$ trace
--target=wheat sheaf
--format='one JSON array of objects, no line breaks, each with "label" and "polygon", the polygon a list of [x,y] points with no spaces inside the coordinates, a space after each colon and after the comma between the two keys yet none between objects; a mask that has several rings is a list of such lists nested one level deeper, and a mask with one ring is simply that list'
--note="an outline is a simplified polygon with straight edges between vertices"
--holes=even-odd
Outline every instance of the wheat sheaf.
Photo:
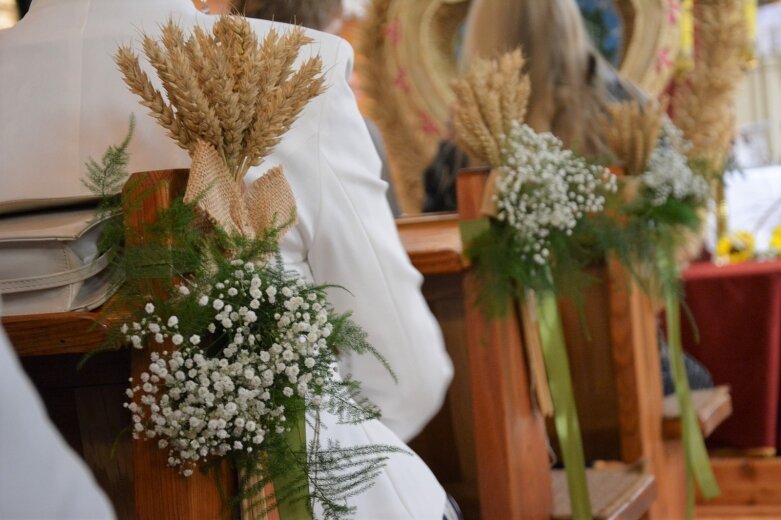
[{"label": "wheat sheaf", "polygon": [[243,179],[249,168],[258,165],[284,135],[309,101],[325,90],[320,56],[308,58],[295,71],[293,66],[303,46],[312,42],[302,29],[297,28],[281,34],[272,28],[261,42],[246,19],[235,16],[222,16],[214,24],[210,33],[197,25],[189,36],[170,19],[161,27],[160,37],[156,39],[144,33],[142,42],[144,54],[161,81],[165,95],[155,87],[142,67],[137,53],[129,46],[121,46],[114,57],[127,85],[179,146],[193,154],[199,140],[208,143],[219,153],[233,178],[238,181]]},{"label": "wheat sheaf", "polygon": [[509,134],[514,121],[524,122],[530,91],[529,77],[523,71],[525,61],[520,50],[504,54],[497,60],[478,59],[461,79],[453,81],[452,86],[458,100],[453,109],[453,120],[457,142],[475,158],[494,167],[498,167],[502,161],[502,143],[505,136]]},{"label": "wheat sheaf", "polygon": [[612,153],[629,175],[639,175],[644,172],[651,154],[656,147],[667,105],[667,101],[658,102],[652,99],[642,104],[637,101],[624,102],[612,104],[607,107],[607,113],[602,115],[599,119],[601,130]]}]

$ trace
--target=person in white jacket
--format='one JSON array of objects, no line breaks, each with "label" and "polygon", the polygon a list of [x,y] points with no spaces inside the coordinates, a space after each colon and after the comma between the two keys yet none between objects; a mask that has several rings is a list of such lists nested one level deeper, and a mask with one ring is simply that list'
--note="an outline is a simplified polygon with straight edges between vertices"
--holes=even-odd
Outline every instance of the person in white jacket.
[{"label": "person in white jacket", "polygon": [[0,461],[0,519],[97,520],[110,520],[115,518],[111,505],[88,469],[68,445],[50,421],[45,408],[33,385],[24,372],[1,326],[0,328]]},{"label": "person in white jacket", "polygon": [[[410,263],[401,244],[385,196],[386,185],[379,178],[380,163],[348,85],[354,54],[348,43],[334,36],[309,30],[314,41],[302,54],[318,53],[323,59],[327,91],[311,102],[265,163],[250,171],[246,181],[251,182],[272,165],[283,164],[298,205],[298,225],[283,238],[282,253],[286,265],[314,282],[343,286],[350,291],[333,290],[329,297],[338,311],[353,310],[355,320],[365,328],[374,347],[387,359],[398,377],[398,383],[370,356],[347,356],[341,363],[342,374],[351,374],[362,383],[364,394],[382,409],[383,419],[356,426],[338,425],[326,417],[327,436],[338,439],[343,445],[375,443],[401,445],[419,432],[440,407],[453,372],[439,329],[420,292],[421,276]],[[140,33],[157,34],[160,24],[171,17],[183,27],[208,26],[215,20],[198,12],[189,0],[34,0],[28,15],[13,28],[0,33],[0,212],[79,201],[90,196],[81,183],[85,159],[100,156],[108,145],[122,141],[130,112],[137,113],[137,128],[130,150],[130,171],[189,167],[189,157],[168,138],[125,86],[111,58],[119,44],[131,43],[138,48]],[[373,487],[353,499],[358,519],[442,519],[446,494],[423,462],[414,455],[394,455]],[[273,27],[286,31],[287,25],[252,19],[251,24],[261,38]]]}]

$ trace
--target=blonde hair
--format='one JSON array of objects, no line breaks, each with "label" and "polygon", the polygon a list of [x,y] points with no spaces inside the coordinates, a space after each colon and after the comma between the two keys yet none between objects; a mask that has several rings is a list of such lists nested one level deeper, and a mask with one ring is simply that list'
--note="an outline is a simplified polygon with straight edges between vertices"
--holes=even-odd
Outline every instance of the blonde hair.
[{"label": "blonde hair", "polygon": [[465,67],[478,57],[491,58],[519,47],[527,60],[527,72],[531,82],[531,93],[526,123],[538,131],[551,131],[571,147],[584,154],[595,155],[605,152],[605,146],[599,134],[598,117],[604,110],[609,94],[601,81],[592,82],[594,76],[605,72],[610,73],[612,69],[593,49],[588,39],[578,6],[574,0],[474,0],[468,13],[462,63]]}]

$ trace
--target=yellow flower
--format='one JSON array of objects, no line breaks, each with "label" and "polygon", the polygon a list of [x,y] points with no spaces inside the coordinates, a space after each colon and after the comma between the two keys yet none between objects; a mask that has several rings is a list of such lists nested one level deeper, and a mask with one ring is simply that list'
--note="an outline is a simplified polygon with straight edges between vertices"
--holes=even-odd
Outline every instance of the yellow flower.
[{"label": "yellow flower", "polygon": [[769,245],[771,250],[775,251],[776,255],[781,255],[781,225],[775,228],[772,232]]},{"label": "yellow flower", "polygon": [[755,239],[751,233],[743,231],[737,231],[721,237],[718,242],[716,251],[718,260],[727,263],[738,263],[750,260],[754,257],[755,249]]}]

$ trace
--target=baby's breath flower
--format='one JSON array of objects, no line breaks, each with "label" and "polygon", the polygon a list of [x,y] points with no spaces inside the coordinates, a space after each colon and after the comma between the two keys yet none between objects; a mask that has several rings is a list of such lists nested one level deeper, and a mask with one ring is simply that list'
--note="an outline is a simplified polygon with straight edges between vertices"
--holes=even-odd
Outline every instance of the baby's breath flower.
[{"label": "baby's breath flower", "polygon": [[697,204],[704,204],[710,196],[710,190],[707,182],[702,176],[695,174],[690,167],[684,154],[689,145],[685,141],[680,130],[675,127],[669,119],[665,119],[660,137],[660,142],[651,154],[647,166],[647,170],[641,177],[644,186],[650,192],[652,205],[659,206],[664,204],[671,198],[682,202],[691,201]]},{"label": "baby's breath flower", "polygon": [[224,347],[215,351],[211,341],[208,350],[202,343],[203,330],[188,330],[174,314],[164,321],[150,312],[146,322],[124,327],[129,341],[140,348],[147,333],[162,343],[167,337],[179,350],[150,354],[150,365],[126,394],[133,400],[126,405],[132,416],[136,438],[155,438],[160,448],[168,450],[168,463],[186,476],[207,459],[222,457],[232,451],[250,453],[262,445],[270,435],[284,435],[288,430],[297,406],[289,406],[291,399],[303,399],[312,410],[320,409],[325,378],[335,375],[323,367],[337,366],[335,358],[325,339],[332,331],[325,293],[309,288],[303,280],[277,277],[267,278],[263,267],[237,259],[233,263],[238,269],[227,271],[228,277],[204,290],[197,301],[201,307],[211,305],[215,312],[205,329],[219,338]]},{"label": "baby's breath flower", "polygon": [[536,264],[548,263],[550,254],[549,246],[551,232],[559,232],[570,236],[578,223],[586,214],[601,211],[605,203],[605,193],[616,190],[616,178],[602,167],[590,164],[569,150],[563,149],[561,141],[549,133],[537,133],[527,126],[516,122],[504,144],[505,163],[496,184],[497,192],[494,199],[497,207],[497,219],[513,227],[521,244],[525,244],[524,253]]}]

